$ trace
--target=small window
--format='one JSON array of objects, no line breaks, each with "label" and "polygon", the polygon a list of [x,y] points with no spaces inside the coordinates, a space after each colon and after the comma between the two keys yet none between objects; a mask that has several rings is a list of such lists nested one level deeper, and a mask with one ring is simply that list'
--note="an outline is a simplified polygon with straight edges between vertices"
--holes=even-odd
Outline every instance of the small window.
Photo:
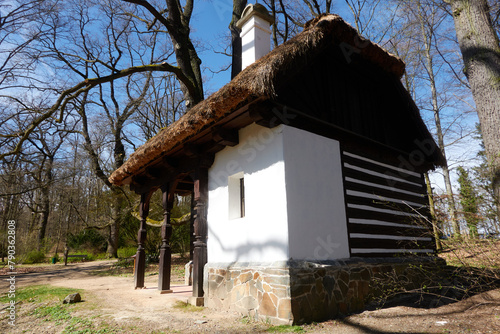
[{"label": "small window", "polygon": [[244,176],[243,172],[228,177],[229,205],[229,219],[234,219],[241,218],[245,216],[245,195]]},{"label": "small window", "polygon": [[240,217],[244,217],[245,215],[245,192],[244,183],[244,179],[243,177],[239,179],[240,183]]}]

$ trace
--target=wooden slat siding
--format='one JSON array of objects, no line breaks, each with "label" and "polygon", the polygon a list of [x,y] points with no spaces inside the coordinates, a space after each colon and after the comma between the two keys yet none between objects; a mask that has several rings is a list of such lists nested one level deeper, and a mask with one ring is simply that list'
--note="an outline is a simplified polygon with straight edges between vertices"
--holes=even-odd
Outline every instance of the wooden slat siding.
[{"label": "wooden slat siding", "polygon": [[[382,220],[378,220],[373,216],[369,218],[358,218],[350,217],[349,219],[351,224],[371,225],[380,226],[384,226],[400,228],[417,229],[426,231],[430,233],[429,229],[426,224],[422,224],[408,225],[406,220],[401,223],[395,222],[390,222]],[[403,216],[400,216],[406,219],[408,219]]]},{"label": "wooden slat siding", "polygon": [[429,217],[428,203],[421,174],[348,152],[343,151],[342,158],[345,194],[347,206],[348,230],[351,255],[357,257],[392,256],[403,253],[428,253],[434,251],[434,241],[425,223],[421,222],[422,216]]},{"label": "wooden slat siding", "polygon": [[411,207],[419,209],[420,208],[425,207],[425,204],[417,203],[413,201],[405,200],[398,198],[394,198],[394,194],[387,196],[383,196],[377,193],[367,193],[363,191],[348,190],[347,193],[348,196],[370,199],[377,203],[387,203],[387,207],[392,208],[394,204],[398,204],[403,207]]},{"label": "wooden slat siding", "polygon": [[373,218],[376,219],[381,220],[379,216],[385,217],[384,221],[395,222],[411,225],[415,223],[417,219],[421,217],[420,212],[410,211],[408,207],[404,207],[405,211],[400,210],[396,207],[389,207],[384,204],[380,205],[376,203],[369,202],[365,199],[362,201],[358,201],[358,197],[347,196],[348,206],[348,211],[365,211],[369,212],[373,214],[373,216],[355,215],[348,218],[365,218],[369,219]]},{"label": "wooden slat siding", "polygon": [[[406,254],[419,254],[423,255],[428,254],[432,254],[434,251],[432,247],[428,249],[408,250],[390,250],[390,251],[383,249],[364,249],[360,250],[354,249],[354,256],[359,257],[371,258],[388,257],[400,257]],[[366,253],[360,252],[362,251],[366,251]]]},{"label": "wooden slat siding", "polygon": [[346,164],[348,165],[344,165],[344,177],[352,178],[360,181],[364,181],[378,184],[384,186],[398,189],[407,191],[418,194],[421,193],[421,188],[417,184],[411,183],[407,183],[392,179],[385,178],[383,175],[377,174],[370,174],[365,168],[358,166],[352,166],[355,168],[348,168],[353,165]]},{"label": "wooden slat siding", "polygon": [[[381,196],[390,198],[391,196],[395,196],[396,193],[399,199],[404,201],[417,203],[421,205],[427,205],[428,201],[425,197],[419,194],[409,192],[405,193],[396,188],[389,189],[385,188],[376,187],[376,193]],[[358,182],[346,180],[344,184],[346,188],[352,191],[366,191],[367,185]]]},{"label": "wooden slat siding", "polygon": [[417,240],[413,241],[409,240],[378,239],[360,238],[351,238],[351,247],[354,249],[358,248],[363,249],[369,248],[390,249],[408,249],[406,250],[415,249],[432,249],[433,245],[431,238],[426,238],[430,240]]},{"label": "wooden slat siding", "polygon": [[[367,207],[363,210],[370,210],[370,211],[374,209],[378,212],[382,212],[393,213],[397,215],[404,215],[408,217],[413,217],[417,218],[423,215],[424,217],[427,213],[427,208],[422,205],[412,205],[408,202],[400,203],[390,201],[385,198],[372,198],[359,196],[355,195],[351,195],[349,188],[347,191],[347,197],[348,207],[353,207],[348,204],[353,204],[358,206],[362,206]],[[391,212],[387,212],[386,210],[390,210]],[[371,195],[368,192],[367,195]]]},{"label": "wooden slat siding", "polygon": [[382,174],[386,176],[393,176],[397,178],[402,180],[402,182],[409,182],[414,183],[418,185],[420,184],[420,175],[416,173],[382,163],[375,162],[374,160],[357,156],[351,153],[345,152],[345,157],[344,162],[352,165],[361,167],[369,170],[372,172],[376,172]]},{"label": "wooden slat siding", "polygon": [[388,222],[397,223],[408,225],[409,219],[413,219],[418,218],[415,216],[411,216],[407,214],[405,215],[395,215],[391,212],[386,212],[372,211],[364,210],[353,207],[348,204],[347,211],[347,217],[350,219],[370,219]]},{"label": "wooden slat siding", "polygon": [[395,235],[417,237],[425,237],[430,238],[430,236],[427,229],[423,229],[403,227],[398,227],[395,233],[395,227],[391,226],[376,225],[368,224],[363,224],[351,223],[350,228],[350,234],[358,233],[361,234],[366,233],[376,235]]}]

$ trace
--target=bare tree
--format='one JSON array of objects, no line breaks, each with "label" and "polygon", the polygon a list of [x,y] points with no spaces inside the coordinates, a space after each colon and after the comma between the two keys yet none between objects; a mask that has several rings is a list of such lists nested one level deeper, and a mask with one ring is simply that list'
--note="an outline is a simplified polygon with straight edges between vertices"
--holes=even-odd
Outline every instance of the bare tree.
[{"label": "bare tree", "polygon": [[[93,77],[98,80],[94,90],[83,90],[69,100],[64,114],[80,120],[80,133],[83,137],[83,147],[88,156],[93,173],[111,192],[110,213],[105,221],[99,220],[92,222],[86,220],[87,228],[108,229],[108,256],[117,256],[119,228],[122,217],[122,211],[126,211],[128,201],[122,189],[111,184],[108,180],[110,173],[124,163],[127,154],[126,147],[127,137],[125,131],[126,124],[141,106],[151,86],[152,73],[148,71],[111,80],[107,79],[113,77],[119,67],[123,66],[140,67],[145,64],[158,62],[169,57],[171,50],[157,43],[160,34],[156,32],[149,33],[147,37],[139,33],[131,12],[124,14],[123,8],[114,7],[120,3],[112,0],[97,4],[90,0],[64,3],[71,7],[66,11],[54,12],[45,20],[51,31],[51,38],[43,41],[43,56],[60,74],[64,73],[73,81],[85,82]],[[57,93],[60,81],[53,88]]]},{"label": "bare tree", "polygon": [[37,234],[37,249],[40,250],[43,245],[49,220],[49,216],[51,212],[51,194],[54,184],[54,167],[56,155],[63,144],[68,133],[67,131],[62,130],[57,126],[52,124],[50,128],[40,128],[28,139],[32,153],[27,156],[29,163],[33,165],[33,170],[30,174],[37,187],[36,191],[38,195],[36,200],[32,209],[37,222],[36,226]]},{"label": "bare tree", "polygon": [[[202,78],[200,67],[201,61],[190,38],[190,22],[193,10],[193,0],[187,0],[183,7],[180,2],[173,0],[166,0],[161,8],[160,2],[137,0],[108,0],[100,4],[105,13],[115,12],[110,19],[118,21],[124,16],[128,18],[128,24],[134,27],[138,40],[144,41],[148,38],[154,38],[160,33],[169,37],[175,59],[164,53],[151,58],[148,62],[135,63],[118,61],[126,54],[118,49],[120,45],[125,52],[134,53],[133,49],[125,49],[126,44],[122,45],[115,44],[107,50],[112,50],[111,58],[106,59],[99,56],[103,50],[97,46],[102,42],[92,34],[81,37],[89,38],[94,37],[93,41],[79,46],[88,52],[84,54],[75,54],[69,50],[65,52],[56,52],[51,55],[59,59],[64,65],[64,69],[78,73],[81,81],[74,83],[69,87],[58,91],[56,100],[51,106],[47,108],[16,134],[3,134],[3,137],[16,137],[17,144],[11,151],[1,153],[0,157],[17,153],[21,150],[22,144],[36,127],[53,117],[61,122],[69,104],[84,93],[97,89],[103,84],[112,82],[138,73],[159,72],[169,72],[175,75],[180,82],[188,109],[204,99]],[[60,40],[64,36],[66,29],[61,29],[64,25],[79,24],[82,32],[94,23],[95,18],[91,17],[96,12],[90,12],[89,8],[97,5],[91,0],[84,1],[68,1],[58,3],[59,12],[52,12],[46,16],[52,19],[47,22],[44,15],[42,27],[51,29],[50,39],[40,40],[37,46],[52,51],[58,46],[56,40]],[[123,36],[116,25],[110,24],[107,38],[111,36],[117,41]],[[76,17],[76,21],[72,21],[69,16],[64,17],[60,11],[64,9],[74,12]],[[99,71],[89,72],[82,72],[83,63],[91,64]],[[134,56],[145,50],[141,48]]]},{"label": "bare tree", "polygon": [[[444,136],[444,132],[441,123],[441,106],[438,102],[438,93],[435,74],[434,58],[431,52],[433,48],[433,43],[436,38],[436,29],[444,18],[445,13],[439,12],[439,8],[435,6],[428,6],[424,7],[420,1],[416,1],[416,17],[420,26],[421,38],[423,42],[423,55],[422,59],[427,76],[431,93],[431,101],[435,124],[437,140],[444,157],[447,161]],[[448,207],[450,212],[450,216],[452,220],[452,227],[456,238],[460,237],[460,228],[454,195],[451,183],[450,170],[449,171],[448,160],[442,168],[445,185],[449,203]]]},{"label": "bare tree", "polygon": [[386,38],[390,37],[391,31],[394,27],[395,22],[397,18],[399,3],[387,2],[388,1],[383,2],[379,0],[345,0],[345,2],[352,14],[355,27],[361,35],[376,43],[383,43]]},{"label": "bare tree", "polygon": [[29,72],[34,70],[36,65],[36,54],[30,53],[34,50],[28,49],[31,44],[45,34],[44,30],[30,26],[31,22],[38,20],[43,14],[43,0],[20,0],[18,1],[9,1],[0,3],[0,91],[9,88],[17,87],[20,85],[26,85],[20,79],[30,80]]},{"label": "bare tree", "polygon": [[133,117],[133,122],[138,125],[139,130],[142,134],[141,136],[133,135],[132,133],[127,136],[130,138],[135,138],[142,142],[149,140],[163,128],[176,121],[179,117],[183,115],[185,111],[185,107],[183,95],[180,89],[178,82],[173,75],[160,76],[162,77],[152,76],[149,88],[143,99],[141,108],[138,108]]},{"label": "bare tree", "polygon": [[24,175],[22,165],[20,161],[20,155],[16,155],[5,159],[0,163],[0,233],[1,240],[0,247],[0,252],[3,262],[4,258],[7,254],[7,227],[9,221],[14,221],[19,218],[23,207],[21,200],[22,194],[26,192],[24,188],[27,185],[23,182]]},{"label": "bare tree", "polygon": [[229,27],[231,34],[232,58],[231,74],[231,78],[234,78],[242,69],[242,61],[241,57],[242,51],[242,42],[240,36],[241,30],[235,26],[237,22],[241,17],[242,13],[247,3],[247,0],[233,0],[233,9],[231,21]]}]

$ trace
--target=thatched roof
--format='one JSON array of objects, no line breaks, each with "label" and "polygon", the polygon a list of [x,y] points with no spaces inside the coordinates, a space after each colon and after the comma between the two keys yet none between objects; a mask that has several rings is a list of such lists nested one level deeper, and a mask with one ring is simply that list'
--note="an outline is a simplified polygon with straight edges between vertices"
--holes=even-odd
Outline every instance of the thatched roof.
[{"label": "thatched roof", "polygon": [[241,107],[259,98],[272,99],[276,97],[277,87],[284,83],[302,68],[311,60],[329,45],[337,45],[346,42],[347,51],[354,50],[361,57],[385,71],[399,78],[403,75],[405,66],[402,60],[386,51],[379,46],[361,37],[356,30],[337,15],[323,15],[309,22],[301,33],[279,46],[263,57],[245,69],[230,82],[206,99],[195,106],[177,121],[161,131],[153,138],[136,150],[125,163],[110,176],[109,181],[116,185],[122,185],[131,176],[136,175],[153,162],[166,155],[174,149],[188,142],[191,137],[214,124]]}]

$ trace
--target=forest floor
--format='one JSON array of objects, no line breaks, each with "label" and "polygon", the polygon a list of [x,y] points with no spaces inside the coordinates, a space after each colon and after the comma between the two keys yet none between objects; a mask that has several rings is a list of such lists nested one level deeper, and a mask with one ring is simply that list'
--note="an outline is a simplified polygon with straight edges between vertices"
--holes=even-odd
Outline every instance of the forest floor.
[{"label": "forest floor", "polygon": [[[390,307],[364,311],[340,319],[300,326],[272,326],[263,322],[253,321],[237,313],[216,311],[206,308],[193,307],[184,303],[190,294],[188,287],[183,286],[182,263],[181,259],[173,269],[172,285],[177,286],[172,294],[160,294],[156,288],[158,275],[152,268],[146,275],[145,289],[134,290],[132,270],[118,268],[115,261],[110,260],[79,263],[46,265],[24,266],[17,268],[15,287],[20,299],[16,305],[15,327],[9,324],[9,312],[4,301],[9,290],[7,268],[0,270],[1,280],[0,291],[4,299],[0,312],[0,333],[189,333],[259,333],[282,332],[325,333],[500,333],[500,289],[491,289],[459,301],[433,308],[417,307],[407,303],[391,303]],[[64,306],[61,301],[64,296],[75,291],[81,292],[83,302]],[[28,298],[26,292],[31,288],[34,295]]]}]

